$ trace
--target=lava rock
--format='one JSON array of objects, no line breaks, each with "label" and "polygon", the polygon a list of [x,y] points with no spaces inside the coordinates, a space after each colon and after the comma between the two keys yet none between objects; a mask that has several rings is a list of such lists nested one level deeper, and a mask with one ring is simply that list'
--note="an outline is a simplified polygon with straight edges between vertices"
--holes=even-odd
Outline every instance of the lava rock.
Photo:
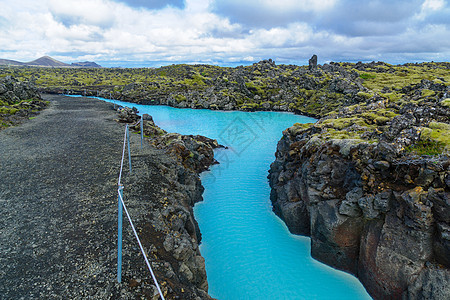
[{"label": "lava rock", "polygon": [[308,62],[309,68],[309,70],[313,70],[317,69],[317,59],[318,61],[317,55],[314,54],[309,60]]}]

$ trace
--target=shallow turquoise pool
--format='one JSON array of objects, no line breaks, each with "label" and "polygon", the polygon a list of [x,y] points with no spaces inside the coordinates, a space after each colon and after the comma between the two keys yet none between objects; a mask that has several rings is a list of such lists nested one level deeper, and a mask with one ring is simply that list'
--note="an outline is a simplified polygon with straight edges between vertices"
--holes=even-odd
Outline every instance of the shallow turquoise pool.
[{"label": "shallow turquoise pool", "polygon": [[290,234],[283,222],[273,213],[269,197],[270,191],[267,178],[269,167],[274,158],[277,142],[281,138],[283,130],[297,122],[305,123],[316,121],[310,118],[287,113],[271,112],[256,112],[252,113],[183,109],[179,109],[163,106],[146,106],[117,101],[110,101],[125,106],[136,106],[140,112],[152,115],[157,125],[170,132],[176,132],[184,134],[198,134],[217,139],[220,143],[230,148],[216,151],[216,157],[220,163],[201,175],[202,181],[205,188],[204,201],[196,205],[194,211],[202,233],[201,253],[205,257],[210,295],[220,300],[243,299],[371,299],[363,287],[355,277],[333,269],[312,259],[310,255],[310,239]]}]

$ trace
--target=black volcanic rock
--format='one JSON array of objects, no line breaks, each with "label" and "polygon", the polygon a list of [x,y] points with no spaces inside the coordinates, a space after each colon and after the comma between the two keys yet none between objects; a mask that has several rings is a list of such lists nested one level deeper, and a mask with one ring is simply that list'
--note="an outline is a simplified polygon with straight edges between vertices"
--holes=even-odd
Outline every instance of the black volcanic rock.
[{"label": "black volcanic rock", "polygon": [[5,78],[0,78],[0,100],[6,103],[11,105],[19,102],[22,100],[37,99],[41,99],[37,89],[34,85],[29,82],[21,82],[14,78],[9,76],[3,77]]},{"label": "black volcanic rock", "polygon": [[11,76],[0,78],[0,130],[13,125],[17,125],[36,115],[47,106],[46,102],[42,101],[37,89],[31,82],[21,82]]},{"label": "black volcanic rock", "polygon": [[314,54],[309,60],[309,70],[315,70],[317,67],[317,55]]},{"label": "black volcanic rock", "polygon": [[[278,144],[275,161],[271,166],[269,177],[271,188],[271,199],[276,214],[285,221],[291,232],[310,236],[312,256],[322,262],[357,276],[374,299],[441,299],[450,298],[449,282],[450,274],[450,188],[445,182],[450,176],[450,160],[448,155],[425,156],[421,157],[396,148],[401,142],[398,138],[409,138],[406,131],[396,129],[400,123],[392,121],[385,132],[403,132],[392,137],[381,135],[378,141],[366,141],[354,139],[324,139],[328,128],[320,128],[322,122],[331,121],[322,119],[312,126],[297,124],[283,132],[283,137]],[[414,119],[409,117],[411,110],[406,110],[393,119],[407,119],[409,127],[419,127],[426,114],[413,110],[418,115]],[[439,109],[434,109],[433,120],[441,120]]]},{"label": "black volcanic rock", "polygon": [[[218,144],[217,140],[208,138],[200,135],[183,135],[176,133],[168,133],[164,130],[158,127],[154,122],[151,116],[144,114],[143,125],[144,135],[150,138],[150,143],[156,148],[165,150],[166,153],[174,158],[181,165],[188,170],[196,173],[200,173],[209,169],[209,166],[219,163],[214,159],[214,149],[225,147],[222,145]],[[137,123],[139,119],[138,112],[135,107],[131,108],[126,107],[118,109],[118,121],[124,123]],[[132,130],[140,131],[140,125],[130,125]]]}]

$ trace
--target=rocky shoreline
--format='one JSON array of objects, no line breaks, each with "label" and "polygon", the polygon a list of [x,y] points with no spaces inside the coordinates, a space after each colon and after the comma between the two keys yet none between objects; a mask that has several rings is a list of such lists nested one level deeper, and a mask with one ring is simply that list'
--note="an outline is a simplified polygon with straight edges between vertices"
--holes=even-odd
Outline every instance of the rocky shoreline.
[{"label": "rocky shoreline", "polygon": [[[367,124],[357,117],[367,111],[367,107],[354,107],[352,113],[347,109],[341,110],[337,116],[321,119],[314,125],[297,124],[283,132],[283,136],[277,145],[276,159],[269,170],[269,181],[272,189],[271,199],[275,213],[283,219],[292,233],[310,236],[313,257],[331,266],[348,272],[358,277],[374,299],[448,299],[450,294],[450,159],[448,148],[442,146],[436,155],[418,155],[416,151],[406,150],[421,141],[428,142],[424,128],[433,127],[434,123],[446,128],[450,119],[450,110],[444,106],[410,105],[405,107],[372,132]],[[375,102],[378,112],[386,108],[384,102]],[[339,137],[332,129],[339,132],[340,127],[343,136]],[[363,133],[351,136],[356,130]],[[343,125],[348,118],[355,118]]]},{"label": "rocky shoreline", "polygon": [[[143,115],[143,127],[145,139],[154,147],[161,150],[163,155],[167,157],[166,162],[162,164],[155,164],[155,158],[145,158],[144,168],[153,169],[151,176],[145,178],[148,182],[136,179],[134,174],[126,182],[127,188],[138,197],[148,198],[151,203],[149,212],[144,219],[143,232],[144,240],[150,244],[150,255],[155,263],[161,267],[158,271],[158,280],[168,283],[163,288],[167,292],[166,299],[211,299],[207,293],[208,289],[204,259],[201,255],[198,247],[201,241],[201,234],[193,212],[193,206],[202,199],[203,187],[199,178],[198,174],[208,169],[210,165],[217,163],[215,159],[213,149],[221,147],[216,141],[203,136],[187,136],[174,133],[168,133],[157,126],[149,115]],[[135,124],[140,118],[137,114],[137,109],[119,108],[118,121],[122,123]],[[155,175],[160,177],[158,187],[154,187]],[[130,279],[130,285],[142,285],[134,279]],[[141,129],[138,125],[130,128],[137,132]]]}]

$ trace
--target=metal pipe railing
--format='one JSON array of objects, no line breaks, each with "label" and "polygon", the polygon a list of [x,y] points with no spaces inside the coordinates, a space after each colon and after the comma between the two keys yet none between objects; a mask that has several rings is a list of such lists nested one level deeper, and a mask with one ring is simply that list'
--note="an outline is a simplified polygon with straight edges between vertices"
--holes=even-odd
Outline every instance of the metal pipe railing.
[{"label": "metal pipe railing", "polygon": [[[118,251],[117,274],[117,279],[119,283],[121,283],[122,269],[122,230],[123,212],[124,210],[128,219],[145,261],[148,268],[151,274],[154,283],[162,300],[165,300],[162,292],[148,259],[144,249],[138,235],[129,213],[127,209],[124,201],[123,192],[124,187],[121,183],[125,153],[126,146],[128,146],[128,151],[130,174],[132,173],[130,142],[129,126],[127,123],[125,130],[121,162],[118,183]],[[141,136],[141,149],[143,144],[143,120],[142,115],[140,121],[131,126],[137,126],[140,122]]]}]

